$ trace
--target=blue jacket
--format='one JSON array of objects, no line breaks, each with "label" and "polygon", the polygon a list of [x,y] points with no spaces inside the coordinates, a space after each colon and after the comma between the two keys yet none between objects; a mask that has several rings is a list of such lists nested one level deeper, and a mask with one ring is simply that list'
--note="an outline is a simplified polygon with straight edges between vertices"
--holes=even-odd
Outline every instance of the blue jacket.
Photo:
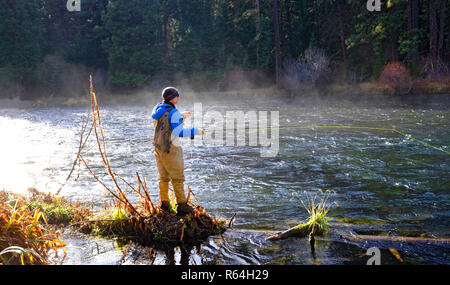
[{"label": "blue jacket", "polygon": [[170,105],[162,102],[155,106],[152,112],[152,118],[155,120],[159,120],[166,112],[169,108],[173,108],[169,113],[168,117],[172,130],[173,135],[179,137],[189,137],[194,136],[198,134],[198,128],[183,128],[182,124],[183,116],[177,109]]}]

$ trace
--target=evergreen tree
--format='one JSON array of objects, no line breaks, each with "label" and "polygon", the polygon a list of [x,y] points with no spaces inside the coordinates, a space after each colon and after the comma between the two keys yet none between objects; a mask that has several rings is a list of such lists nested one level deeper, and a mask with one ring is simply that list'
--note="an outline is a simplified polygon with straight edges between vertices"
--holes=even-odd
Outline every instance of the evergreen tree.
[{"label": "evergreen tree", "polygon": [[102,41],[105,37],[105,31],[103,27],[102,15],[105,11],[108,0],[86,0],[82,3],[83,7],[80,12],[71,13],[67,13],[70,17],[70,24],[69,29],[70,37],[66,53],[66,58],[75,63],[102,68],[107,68],[107,62],[106,53],[102,46]]},{"label": "evergreen tree", "polygon": [[164,56],[165,52],[163,43],[161,1],[145,0],[131,0],[127,1],[115,0],[110,0],[107,6],[106,11],[103,17],[104,27],[107,34],[102,46],[105,50],[108,56],[108,69],[111,82],[114,85],[124,87],[135,87],[140,86],[150,81],[153,75],[164,70]]},{"label": "evergreen tree", "polygon": [[12,1],[0,0],[1,7],[0,12],[0,66],[9,66],[11,75],[18,84],[17,94],[20,96],[24,95],[23,90],[24,85],[36,83],[38,76],[36,67],[42,60],[42,48],[43,36],[41,6],[41,1],[35,0],[20,0]]}]

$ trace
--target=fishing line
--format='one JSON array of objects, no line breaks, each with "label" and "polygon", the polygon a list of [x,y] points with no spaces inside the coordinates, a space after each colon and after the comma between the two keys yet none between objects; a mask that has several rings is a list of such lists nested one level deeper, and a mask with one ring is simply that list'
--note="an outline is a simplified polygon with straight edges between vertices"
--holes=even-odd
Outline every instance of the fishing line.
[{"label": "fishing line", "polygon": [[[425,146],[442,152],[448,155],[450,155],[450,151],[445,150],[418,139],[410,135],[398,130],[390,128],[365,127],[361,126],[348,126],[334,125],[316,126],[312,125],[314,126],[289,126],[269,127],[265,128],[268,129],[280,129],[278,130],[287,129],[314,129],[325,128],[348,129],[362,129],[382,131],[389,131],[394,132],[403,136],[407,138],[415,141]],[[245,129],[249,129],[251,128],[247,128]]]}]

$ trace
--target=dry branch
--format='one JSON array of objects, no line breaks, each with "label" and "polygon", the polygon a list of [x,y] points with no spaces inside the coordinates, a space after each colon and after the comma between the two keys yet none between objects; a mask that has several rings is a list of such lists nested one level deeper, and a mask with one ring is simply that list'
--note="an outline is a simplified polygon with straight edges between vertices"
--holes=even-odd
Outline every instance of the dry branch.
[{"label": "dry branch", "polygon": [[77,154],[70,171],[64,182],[57,191],[55,195],[59,195],[63,187],[66,185],[70,178],[77,164],[79,165],[80,161],[80,157],[81,153],[84,148],[93,129],[94,125],[92,122],[91,126],[89,132],[88,132],[86,137],[84,139],[84,133],[85,135],[87,125],[89,120],[89,116],[84,118],[83,119],[80,134],[79,146],[78,149]]}]

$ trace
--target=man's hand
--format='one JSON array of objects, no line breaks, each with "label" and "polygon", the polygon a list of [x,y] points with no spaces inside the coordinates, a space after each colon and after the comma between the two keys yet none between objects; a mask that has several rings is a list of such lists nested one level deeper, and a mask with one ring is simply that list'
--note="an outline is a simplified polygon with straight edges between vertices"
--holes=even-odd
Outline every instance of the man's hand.
[{"label": "man's hand", "polygon": [[191,116],[191,112],[185,111],[187,112],[183,112],[182,115],[185,119],[189,118]]},{"label": "man's hand", "polygon": [[198,135],[204,135],[206,132],[202,129],[198,129]]}]

